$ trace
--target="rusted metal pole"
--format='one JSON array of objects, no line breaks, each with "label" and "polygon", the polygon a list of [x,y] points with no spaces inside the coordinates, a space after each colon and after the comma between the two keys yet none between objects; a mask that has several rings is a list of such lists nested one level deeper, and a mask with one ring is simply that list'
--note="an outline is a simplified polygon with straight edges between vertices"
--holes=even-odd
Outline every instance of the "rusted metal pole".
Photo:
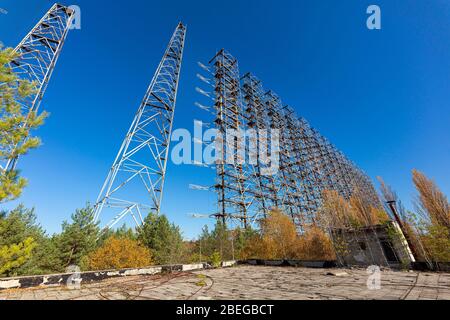
[{"label": "rusted metal pole", "polygon": [[406,229],[397,211],[396,205],[396,201],[394,200],[392,201],[388,201],[387,203],[395,219],[404,235],[407,242],[416,261],[417,261],[418,258],[417,251],[413,243],[411,242],[409,234]]}]

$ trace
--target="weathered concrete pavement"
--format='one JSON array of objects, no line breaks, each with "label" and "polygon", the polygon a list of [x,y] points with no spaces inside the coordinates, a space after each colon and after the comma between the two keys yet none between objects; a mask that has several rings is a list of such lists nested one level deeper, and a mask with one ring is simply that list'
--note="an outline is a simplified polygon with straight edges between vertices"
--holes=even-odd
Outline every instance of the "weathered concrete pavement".
[{"label": "weathered concrete pavement", "polygon": [[[430,273],[383,271],[381,275],[381,288],[377,290],[369,290],[367,286],[368,275],[365,270],[340,270],[247,266],[240,266],[232,268],[199,271],[190,273],[180,273],[168,275],[140,276],[135,276],[111,279],[92,284],[82,285],[80,290],[71,290],[65,287],[40,288],[16,290],[0,291],[0,299],[11,299],[28,300],[32,299],[51,300],[128,299],[192,299],[196,300],[219,299],[230,299],[234,300],[249,299],[280,299],[284,300],[329,299],[439,299],[450,300],[450,273]],[[347,273],[340,276],[327,275],[330,271]]]}]

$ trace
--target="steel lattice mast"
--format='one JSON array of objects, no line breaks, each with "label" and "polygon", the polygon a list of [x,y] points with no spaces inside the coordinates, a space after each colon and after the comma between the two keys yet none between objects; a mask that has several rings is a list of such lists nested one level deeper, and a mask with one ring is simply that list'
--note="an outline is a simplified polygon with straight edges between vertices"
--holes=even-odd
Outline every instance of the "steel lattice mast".
[{"label": "steel lattice mast", "polygon": [[[57,61],[62,49],[74,16],[74,10],[59,4],[54,4],[43,17],[13,51],[19,56],[9,64],[13,72],[17,75],[20,80],[26,80],[35,83],[36,89],[34,93],[18,102],[21,106],[24,114],[37,113]],[[5,171],[15,170],[18,158],[8,159],[1,167]],[[8,152],[11,153],[15,150],[16,146],[10,146]]]},{"label": "steel lattice mast", "polygon": [[129,213],[138,225],[143,224],[142,210],[160,213],[172,128],[185,39],[186,27],[179,22],[148,89],[107,177],[96,202],[94,220],[98,221],[102,215],[102,220],[109,220],[105,228],[111,228]]}]

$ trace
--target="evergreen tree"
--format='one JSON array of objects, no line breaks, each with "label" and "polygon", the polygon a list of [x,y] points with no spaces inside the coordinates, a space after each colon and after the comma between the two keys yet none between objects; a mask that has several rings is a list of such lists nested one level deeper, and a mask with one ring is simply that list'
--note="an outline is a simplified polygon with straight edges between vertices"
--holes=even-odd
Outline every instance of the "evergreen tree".
[{"label": "evergreen tree", "polygon": [[[199,239],[196,244],[196,253],[200,255],[201,252],[201,257],[200,257],[202,261],[208,260],[208,258],[215,250],[215,245],[211,234],[207,225],[205,225],[202,229],[202,233],[200,234]],[[198,259],[197,257],[194,259]]]},{"label": "evergreen tree", "polygon": [[[39,115],[35,112],[29,112],[29,110],[24,110],[19,102],[24,100],[35,92],[35,84],[28,81],[18,79],[17,75],[13,73],[9,63],[17,58],[17,54],[10,48],[3,50],[0,46],[0,150],[0,159],[4,162],[25,154],[30,150],[36,148],[41,144],[39,138],[31,136],[31,130],[35,129],[42,125],[44,120],[47,116],[46,112]],[[19,197],[27,183],[26,179],[20,176],[19,171],[15,170],[6,170],[6,168],[0,168],[0,203],[12,200]]]},{"label": "evergreen tree", "polygon": [[245,250],[247,246],[259,236],[258,232],[250,227],[249,227],[245,229],[239,228],[233,231],[234,242],[235,258],[236,259],[245,260],[246,256],[245,255]]},{"label": "evergreen tree", "polygon": [[39,274],[49,273],[59,271],[59,261],[57,257],[56,248],[51,240],[45,233],[40,225],[36,221],[36,217],[34,209],[26,209],[22,204],[15,209],[8,212],[4,212],[0,213],[0,248],[5,246],[12,247],[16,245],[24,244],[27,239],[33,239],[33,247],[29,255],[25,255],[28,258],[19,265],[15,264],[13,267],[9,268],[8,274],[17,276]]},{"label": "evergreen tree", "polygon": [[19,267],[25,263],[31,256],[32,252],[36,245],[34,239],[30,237],[26,239],[18,244],[14,244],[9,246],[4,246],[0,247],[0,277],[4,275],[10,276],[9,272],[13,269]]},{"label": "evergreen tree", "polygon": [[19,275],[36,275],[49,274],[61,272],[65,272],[65,270],[62,266],[59,253],[57,244],[55,236],[48,237],[46,234],[45,236],[37,240],[37,246],[33,253],[31,259],[24,264],[19,270]]},{"label": "evergreen tree", "polygon": [[88,204],[84,209],[77,209],[75,213],[71,216],[71,222],[64,221],[62,225],[62,233],[54,237],[60,253],[61,265],[64,269],[65,268],[71,265],[76,265],[83,267],[84,260],[83,259],[97,247],[97,241],[100,235],[100,231],[97,223],[94,223],[93,218],[94,213],[93,208]]},{"label": "evergreen tree", "polygon": [[151,213],[145,218],[143,227],[138,230],[138,240],[151,250],[156,264],[170,264],[179,263],[182,258],[183,252],[183,239],[179,227],[173,224],[171,224],[165,215],[158,215]]},{"label": "evergreen tree", "polygon": [[257,234],[257,232],[251,228],[244,229],[240,228],[233,230],[229,230],[226,225],[222,221],[218,220],[215,225],[214,229],[210,232],[207,225],[204,226],[195,247],[196,255],[194,259],[199,260],[198,254],[199,254],[201,250],[202,255],[201,260],[210,259],[212,255],[216,255],[219,254],[222,260],[240,259],[242,255],[243,250],[247,247],[247,243],[253,239]]},{"label": "evergreen tree", "polygon": [[112,237],[119,238],[124,238],[132,240],[137,240],[137,234],[135,230],[135,229],[126,226],[124,223],[121,227],[115,230],[111,229],[105,230],[103,230],[97,244],[99,247],[104,245],[106,241],[107,240]]},{"label": "evergreen tree", "polygon": [[[0,161],[5,163],[27,153],[40,145],[40,139],[31,135],[31,131],[41,126],[47,115],[46,113],[38,114],[22,108],[21,104],[35,92],[36,88],[35,83],[20,79],[13,72],[10,66],[11,62],[19,56],[11,48],[3,49],[0,43]],[[46,235],[36,223],[33,211],[26,211],[23,207],[19,208],[9,214],[5,212],[0,214],[0,246],[2,253],[0,273],[7,273],[11,276],[43,271],[40,267],[42,262],[33,258],[44,252]],[[19,171],[0,167],[0,203],[10,201],[19,197],[27,183],[26,179],[20,176]]]},{"label": "evergreen tree", "polygon": [[227,225],[220,220],[219,219],[216,223],[215,227],[211,234],[212,239],[214,244],[214,249],[219,253],[222,260],[227,260],[231,259],[232,255],[232,244],[229,229],[228,231]]},{"label": "evergreen tree", "polygon": [[45,234],[41,227],[36,223],[36,217],[34,209],[26,209],[23,205],[19,205],[18,207],[10,211],[4,211],[0,213],[0,246],[5,245],[10,245],[24,241],[26,238],[30,237],[37,239],[45,236]]},{"label": "evergreen tree", "polygon": [[131,240],[135,240],[137,239],[137,235],[134,229],[126,226],[126,224],[123,224],[119,229],[115,230],[114,235],[117,238],[126,238]]}]

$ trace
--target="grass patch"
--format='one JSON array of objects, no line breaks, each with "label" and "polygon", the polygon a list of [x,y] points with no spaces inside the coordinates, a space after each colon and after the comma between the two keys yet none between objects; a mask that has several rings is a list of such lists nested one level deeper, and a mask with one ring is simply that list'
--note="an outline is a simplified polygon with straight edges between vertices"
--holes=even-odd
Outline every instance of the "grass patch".
[{"label": "grass patch", "polygon": [[202,287],[205,287],[207,285],[205,281],[203,280],[202,280],[198,282],[197,281],[196,286]]}]

